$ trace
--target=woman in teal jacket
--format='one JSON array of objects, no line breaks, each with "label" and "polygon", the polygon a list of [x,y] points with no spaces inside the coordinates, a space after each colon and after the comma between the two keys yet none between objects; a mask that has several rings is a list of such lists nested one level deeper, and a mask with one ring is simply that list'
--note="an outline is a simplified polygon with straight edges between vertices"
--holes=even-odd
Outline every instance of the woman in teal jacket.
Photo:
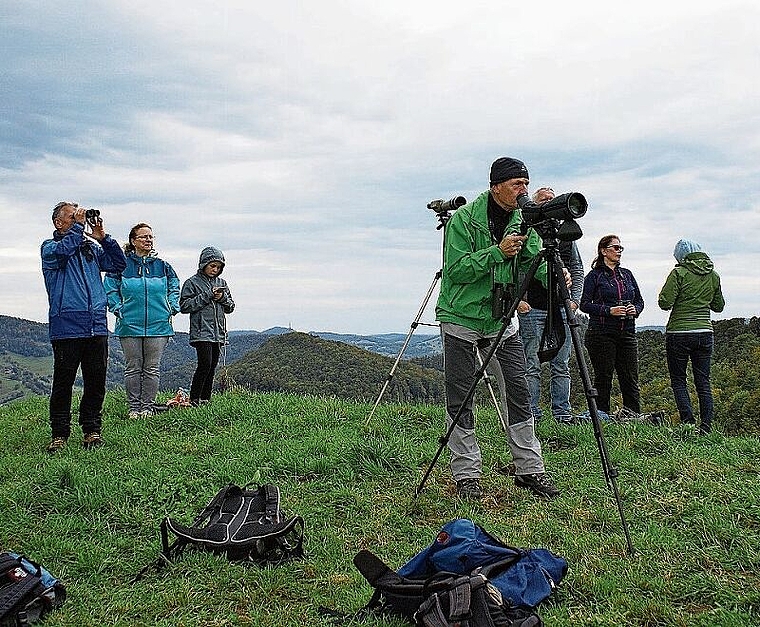
[{"label": "woman in teal jacket", "polygon": [[108,274],[104,281],[109,309],[116,317],[115,335],[119,336],[125,360],[125,382],[130,418],[149,416],[155,412],[155,399],[159,385],[161,357],[170,337],[174,335],[171,317],[179,312],[179,279],[171,266],[156,255],[153,246],[154,240],[151,227],[143,222],[131,228],[128,242],[124,247],[127,260],[127,268],[119,274]]}]

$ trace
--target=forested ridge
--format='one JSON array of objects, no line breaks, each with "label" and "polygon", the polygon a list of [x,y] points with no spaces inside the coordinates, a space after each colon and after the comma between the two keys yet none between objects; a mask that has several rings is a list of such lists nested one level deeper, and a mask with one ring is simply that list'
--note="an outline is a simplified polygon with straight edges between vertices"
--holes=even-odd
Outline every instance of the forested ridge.
[{"label": "forested ridge", "polygon": [[[372,401],[377,397],[383,384],[388,378],[395,360],[342,342],[322,339],[311,334],[294,332],[272,335],[254,332],[232,334],[217,380],[222,385],[232,384],[258,391],[278,391]],[[760,434],[760,317],[719,320],[714,322],[715,344],[712,373],[716,425],[727,434]],[[1,403],[32,394],[47,394],[52,367],[52,355],[45,324],[0,315],[0,363],[3,369]],[[640,378],[643,411],[664,410],[672,422],[677,416],[666,367],[664,335],[661,331],[645,330],[638,333]],[[442,356],[435,354],[401,361],[390,382],[383,400],[443,403]],[[186,334],[178,333],[166,352],[162,366],[162,389],[167,392],[188,386],[195,364],[195,351],[188,345]],[[123,383],[123,361],[117,337],[110,340],[109,388],[118,387]],[[586,409],[586,400],[574,354],[571,366],[573,407],[577,413]],[[613,407],[619,400],[616,383],[613,392]],[[490,402],[487,396],[481,393],[479,402]],[[548,370],[543,392],[548,395]]]}]

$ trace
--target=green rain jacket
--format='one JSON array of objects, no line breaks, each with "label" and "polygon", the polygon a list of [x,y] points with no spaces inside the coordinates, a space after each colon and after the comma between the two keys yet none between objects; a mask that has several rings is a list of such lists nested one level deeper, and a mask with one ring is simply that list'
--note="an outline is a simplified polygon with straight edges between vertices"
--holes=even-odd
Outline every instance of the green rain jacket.
[{"label": "green rain jacket", "polygon": [[[474,201],[459,208],[446,223],[444,235],[444,262],[440,292],[436,309],[437,321],[455,323],[485,335],[497,333],[503,322],[492,316],[492,292],[494,283],[515,284],[519,276],[528,270],[533,259],[541,248],[541,239],[533,229],[529,229],[528,238],[520,253],[514,260],[504,256],[490,233],[487,213],[489,190],[479,195]],[[522,218],[519,208],[510,212],[505,234],[519,232]],[[536,273],[536,277],[546,286],[546,264],[542,263]]]},{"label": "green rain jacket", "polygon": [[666,332],[690,332],[712,330],[712,324],[710,320],[710,310],[717,312],[723,311],[725,303],[721,288],[719,275],[715,272],[713,263],[705,252],[694,252],[687,255],[670,273],[659,294],[658,305],[663,310],[672,310],[666,326]]}]

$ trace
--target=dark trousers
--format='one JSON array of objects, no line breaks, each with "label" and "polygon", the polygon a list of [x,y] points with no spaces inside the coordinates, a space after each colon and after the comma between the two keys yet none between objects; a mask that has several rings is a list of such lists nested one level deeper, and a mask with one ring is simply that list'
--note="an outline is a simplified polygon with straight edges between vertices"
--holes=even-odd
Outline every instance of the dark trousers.
[{"label": "dark trousers", "polygon": [[613,374],[617,374],[624,407],[636,413],[641,413],[638,377],[637,342],[635,333],[628,332],[612,333],[596,333],[592,331],[587,331],[585,341],[594,373],[594,385],[598,394],[596,402],[599,409],[609,414]]},{"label": "dark trousers", "polygon": [[220,344],[216,342],[194,342],[193,345],[197,354],[197,366],[193,378],[190,391],[190,400],[196,402],[200,400],[210,400],[215,370],[218,364],[220,353]]},{"label": "dark trousers", "polygon": [[693,415],[690,397],[687,387],[687,366],[691,358],[693,377],[699,403],[700,417],[700,431],[705,434],[710,432],[713,415],[713,400],[710,381],[711,358],[713,350],[713,334],[709,332],[700,333],[672,333],[666,334],[666,349],[667,363],[673,392],[680,417],[680,422],[694,424],[695,420]]},{"label": "dark trousers", "polygon": [[102,423],[102,407],[105,395],[106,373],[108,354],[107,336],[96,336],[96,337],[64,339],[52,341],[54,360],[53,380],[49,408],[52,436],[68,438],[71,433],[71,415],[72,393],[78,369],[82,366],[83,394],[79,408],[79,423],[84,434],[96,432],[100,434]]}]

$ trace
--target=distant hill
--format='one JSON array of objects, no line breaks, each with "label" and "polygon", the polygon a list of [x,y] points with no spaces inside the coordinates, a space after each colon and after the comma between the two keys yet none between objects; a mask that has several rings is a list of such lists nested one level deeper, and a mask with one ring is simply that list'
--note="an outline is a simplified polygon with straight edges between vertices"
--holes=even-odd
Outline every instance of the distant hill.
[{"label": "distant hill", "polygon": [[[311,334],[327,340],[337,341],[353,345],[378,354],[396,357],[402,348],[407,334],[392,333],[366,336],[349,334],[340,334],[325,332],[311,332]],[[421,357],[438,354],[443,351],[439,334],[413,334],[403,356],[405,358]]]},{"label": "distant hill", "polygon": [[[258,391],[279,391],[298,394],[309,394],[368,400],[376,397],[395,360],[342,342],[323,339],[310,334],[294,332],[270,338],[258,349],[235,361],[228,369],[229,376],[234,383]],[[396,370],[387,400],[441,402],[443,398],[443,380],[440,372],[403,361]]]},{"label": "distant hill", "polygon": [[[33,394],[48,395],[52,379],[52,351],[48,336],[48,325],[15,317],[0,315],[0,405]],[[177,332],[168,345],[163,355],[161,374],[161,390],[174,391],[181,387],[189,388],[196,363],[196,352],[190,345],[187,332]],[[220,367],[232,364],[248,353],[261,347],[268,339],[293,333],[292,329],[279,326],[262,331],[250,330],[235,330],[229,332],[229,344],[223,351]],[[395,357],[401,349],[406,336],[401,334],[385,334],[370,336],[324,332],[310,332],[313,336],[345,343],[382,355]],[[112,335],[109,339],[109,359],[106,386],[110,389],[123,386],[124,362],[119,339]],[[440,341],[438,335],[420,335],[412,337],[404,355],[404,359],[421,358],[440,353]],[[391,362],[387,365],[386,372],[390,370]]]}]

